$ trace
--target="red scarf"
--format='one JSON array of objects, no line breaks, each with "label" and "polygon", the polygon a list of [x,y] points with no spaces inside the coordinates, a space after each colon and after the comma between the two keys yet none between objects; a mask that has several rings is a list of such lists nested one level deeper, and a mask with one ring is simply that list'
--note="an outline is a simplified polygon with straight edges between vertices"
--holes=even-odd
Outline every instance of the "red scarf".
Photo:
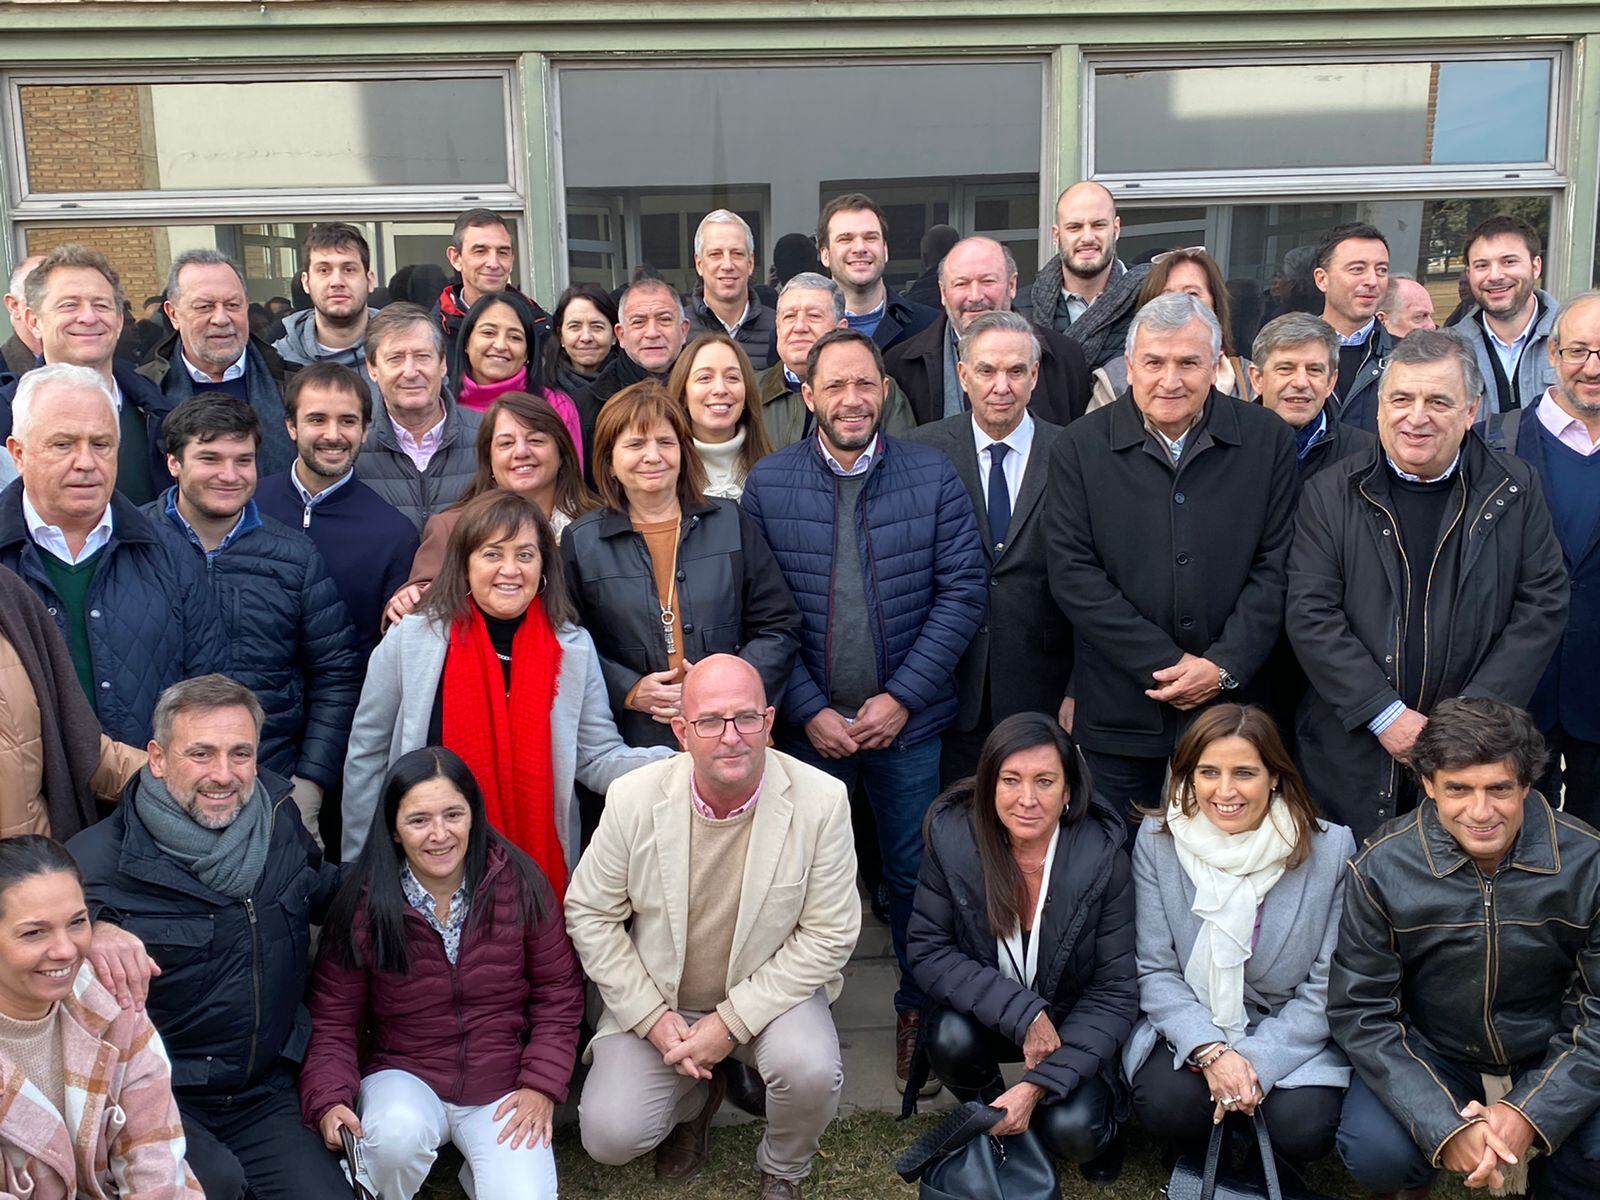
[{"label": "red scarf", "polygon": [[445,745],[461,756],[482,788],[488,820],[503,836],[530,855],[546,875],[559,898],[563,896],[568,873],[554,818],[551,716],[563,652],[541,603],[535,600],[513,639],[510,695],[505,694],[504,674],[483,618],[475,604],[452,623],[443,676],[443,735]]}]

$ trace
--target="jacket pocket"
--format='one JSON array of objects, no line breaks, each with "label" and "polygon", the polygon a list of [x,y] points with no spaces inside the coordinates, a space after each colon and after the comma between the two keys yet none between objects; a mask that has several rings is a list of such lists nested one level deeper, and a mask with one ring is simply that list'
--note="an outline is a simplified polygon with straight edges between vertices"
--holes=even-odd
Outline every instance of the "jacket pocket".
[{"label": "jacket pocket", "polygon": [[209,960],[215,925],[208,916],[154,916],[126,917],[124,927],[144,942],[146,950],[167,975],[185,967],[200,965]]}]

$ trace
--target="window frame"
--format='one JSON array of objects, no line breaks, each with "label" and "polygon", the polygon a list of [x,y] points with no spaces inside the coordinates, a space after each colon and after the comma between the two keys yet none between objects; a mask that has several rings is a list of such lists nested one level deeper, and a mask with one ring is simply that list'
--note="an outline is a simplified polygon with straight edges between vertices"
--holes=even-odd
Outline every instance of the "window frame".
[{"label": "window frame", "polygon": [[[1098,180],[1124,199],[1150,197],[1184,200],[1243,194],[1280,197],[1320,197],[1339,194],[1390,194],[1565,190],[1570,182],[1565,155],[1568,142],[1573,64],[1571,43],[1541,41],[1512,46],[1449,43],[1436,47],[1411,43],[1384,47],[1330,46],[1281,51],[1237,50],[1204,55],[1182,52],[1123,53],[1100,51],[1084,53],[1080,101],[1082,113],[1081,178]],[[1094,169],[1097,132],[1097,86],[1099,74],[1141,70],[1278,66],[1343,66],[1386,63],[1478,62],[1545,59],[1551,63],[1545,161],[1527,164],[1456,164],[1432,166],[1336,167],[1287,172],[1271,169],[1099,172]]]}]

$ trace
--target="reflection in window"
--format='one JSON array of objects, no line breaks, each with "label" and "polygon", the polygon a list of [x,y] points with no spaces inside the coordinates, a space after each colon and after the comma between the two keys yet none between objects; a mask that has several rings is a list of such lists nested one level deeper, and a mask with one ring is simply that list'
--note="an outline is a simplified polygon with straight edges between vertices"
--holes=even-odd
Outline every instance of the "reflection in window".
[{"label": "reflection in window", "polygon": [[1098,174],[1266,169],[1292,170],[1546,163],[1551,109],[1553,59],[1546,58],[1268,65],[1099,70],[1095,75],[1094,168]]},{"label": "reflection in window", "polygon": [[1326,230],[1340,223],[1366,220],[1384,232],[1391,248],[1391,268],[1415,275],[1431,292],[1440,324],[1459,304],[1458,281],[1464,268],[1462,252],[1466,234],[1488,216],[1508,212],[1528,221],[1548,243],[1552,204],[1547,197],[1450,198],[1437,200],[1372,199],[1275,204],[1208,205],[1144,207],[1123,203],[1118,256],[1128,263],[1144,262],[1165,249],[1205,244],[1223,267],[1234,314],[1234,344],[1246,352],[1261,324],[1284,311],[1322,312],[1322,297],[1313,280],[1314,246]]},{"label": "reflection in window", "polygon": [[[298,308],[304,306],[304,295],[298,291],[299,248],[312,223],[308,220],[265,224],[62,227],[37,225],[26,230],[28,254],[42,254],[64,243],[82,243],[104,252],[122,277],[125,294],[138,312],[144,298],[163,292],[172,259],[190,249],[221,249],[245,267],[249,299],[260,302],[274,296],[293,297]],[[452,228],[451,220],[355,220],[372,247],[374,273],[382,286],[401,268],[421,264],[444,265]]]},{"label": "reflection in window", "polygon": [[19,89],[28,192],[86,193],[143,190],[194,190],[385,186],[506,186],[510,180],[505,77],[496,75],[460,78],[86,84],[23,84]]},{"label": "reflection in window", "polygon": [[813,234],[822,202],[845,191],[865,191],[885,208],[890,227],[889,282],[900,286],[920,274],[919,242],[928,225],[948,222],[965,234],[988,233],[1009,243],[1026,280],[1033,273],[1038,251],[1043,65],[1039,62],[962,62],[805,67],[647,68],[570,67],[559,72],[569,278],[615,286],[646,262],[685,292],[693,289],[692,235],[701,215],[719,206],[741,213],[757,233],[757,283],[766,279],[772,244],[785,233]]}]

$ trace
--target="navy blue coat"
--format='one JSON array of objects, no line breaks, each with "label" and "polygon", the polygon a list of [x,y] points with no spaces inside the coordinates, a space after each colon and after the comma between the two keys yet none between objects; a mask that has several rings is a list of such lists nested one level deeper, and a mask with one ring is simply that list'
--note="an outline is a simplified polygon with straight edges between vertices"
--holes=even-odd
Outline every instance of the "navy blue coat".
[{"label": "navy blue coat", "polygon": [[[858,539],[871,610],[867,615],[884,689],[911,712],[896,745],[909,746],[941,732],[957,714],[955,668],[987,611],[986,564],[970,500],[951,461],[940,451],[880,434],[878,454],[868,470],[858,509]],[[802,725],[827,705],[830,692],[828,638],[837,496],[835,477],[813,436],[760,460],[747,478],[741,504],[763,532],[802,613],[801,646],[780,710],[786,720]]]},{"label": "navy blue coat", "polygon": [[265,868],[252,897],[239,901],[213,891],[159,848],[137,814],[132,798],[139,776],[130,781],[114,815],[76,835],[67,846],[80,866],[92,916],[109,920],[139,937],[163,972],[151,981],[148,1010],[171,1059],[173,1088],[182,1100],[236,1096],[267,1079],[281,1059],[298,1064],[309,1039],[310,1017],[302,1000],[308,976],[310,923],[320,923],[339,884],[339,868],[325,863],[305,832],[285,780],[264,771],[257,776],[276,812]]},{"label": "navy blue coat", "polygon": [[[88,635],[97,693],[93,699],[102,728],[113,739],[140,747],[150,741],[152,713],[162,691],[171,684],[193,676],[229,670],[227,638],[218,607],[193,556],[175,555],[161,539],[150,521],[124,497],[114,493],[111,500],[113,531],[94,572],[88,596]],[[0,496],[0,563],[20,575],[51,612],[64,638],[69,638],[67,616],[41,562],[42,553],[29,536],[22,509],[22,480],[16,480]]]},{"label": "navy blue coat", "polygon": [[187,555],[203,574],[216,595],[229,641],[233,677],[254,691],[265,713],[257,759],[277,774],[301,776],[327,788],[339,782],[363,673],[349,615],[314,543],[305,535],[267,516],[211,558],[165,511],[173,487],[144,510],[154,529],[175,556]]},{"label": "navy blue coat", "polygon": [[[1571,580],[1571,603],[1564,635],[1528,706],[1540,728],[1548,730],[1560,724],[1569,736],[1588,742],[1600,742],[1600,674],[1595,670],[1600,661],[1600,531],[1595,532],[1576,557],[1563,546],[1563,561]],[[1553,511],[1544,440],[1540,433],[1536,406],[1527,410],[1514,435],[1513,454],[1533,467]]]}]

